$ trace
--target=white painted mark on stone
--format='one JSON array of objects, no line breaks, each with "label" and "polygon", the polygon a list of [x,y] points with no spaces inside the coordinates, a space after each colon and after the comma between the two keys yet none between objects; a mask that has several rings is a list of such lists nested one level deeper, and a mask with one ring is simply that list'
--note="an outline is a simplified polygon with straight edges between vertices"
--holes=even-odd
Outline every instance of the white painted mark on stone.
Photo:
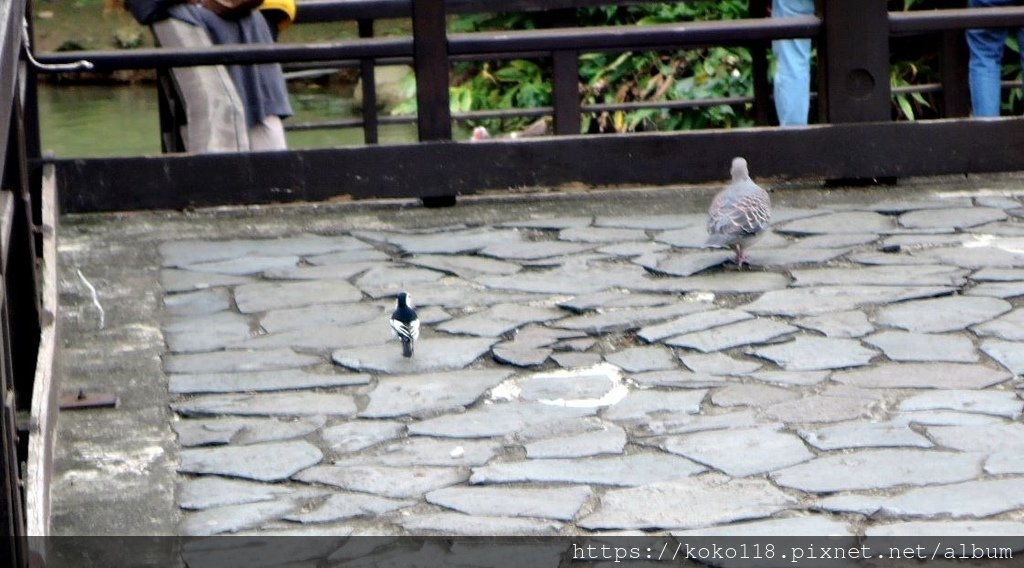
[{"label": "white painted mark on stone", "polygon": [[105,311],[100,302],[98,297],[98,293],[96,289],[86,278],[80,269],[76,269],[78,276],[89,290],[91,294],[93,304],[99,312],[99,329],[105,329]]}]

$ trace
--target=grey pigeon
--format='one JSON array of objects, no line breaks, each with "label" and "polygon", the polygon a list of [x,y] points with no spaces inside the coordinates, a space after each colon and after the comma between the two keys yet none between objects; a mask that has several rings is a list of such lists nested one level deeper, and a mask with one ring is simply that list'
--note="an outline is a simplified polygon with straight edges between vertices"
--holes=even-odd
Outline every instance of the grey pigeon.
[{"label": "grey pigeon", "polygon": [[709,208],[708,229],[709,237],[705,246],[728,247],[736,252],[735,262],[740,267],[747,262],[746,249],[768,229],[771,212],[770,198],[767,192],[750,179],[746,160],[740,156],[732,160],[731,171],[731,181],[727,187],[715,196]]}]

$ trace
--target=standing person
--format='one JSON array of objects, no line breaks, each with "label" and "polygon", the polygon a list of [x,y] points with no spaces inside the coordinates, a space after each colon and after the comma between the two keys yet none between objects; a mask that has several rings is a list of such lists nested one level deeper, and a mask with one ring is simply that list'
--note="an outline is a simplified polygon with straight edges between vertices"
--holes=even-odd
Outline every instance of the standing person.
[{"label": "standing person", "polygon": [[[966,34],[969,51],[969,84],[974,117],[996,117],[1000,115],[1001,99],[1001,70],[1005,44],[1010,28],[986,28],[984,29],[967,29]],[[969,0],[968,4],[971,8],[1021,5],[1021,0]],[[1024,28],[1018,28],[1016,31],[1020,47],[1024,48]],[[1024,49],[1021,50],[1021,60],[1024,65]]]},{"label": "standing person", "polygon": [[[797,39],[776,40],[771,43],[777,67],[774,83],[774,99],[780,126],[805,125],[809,122],[811,39]],[[772,18],[779,18],[814,15],[814,0],[772,0]]]},{"label": "standing person", "polygon": [[[228,72],[243,103],[251,150],[282,150],[288,148],[281,119],[293,115],[281,66],[278,62],[273,64],[235,65],[228,66]],[[128,6],[138,22],[147,25],[170,16],[186,23],[204,28],[214,44],[272,43],[274,39],[266,20],[259,10],[253,10],[235,19],[223,18],[204,6],[212,0],[193,1],[189,0],[128,0]]]}]

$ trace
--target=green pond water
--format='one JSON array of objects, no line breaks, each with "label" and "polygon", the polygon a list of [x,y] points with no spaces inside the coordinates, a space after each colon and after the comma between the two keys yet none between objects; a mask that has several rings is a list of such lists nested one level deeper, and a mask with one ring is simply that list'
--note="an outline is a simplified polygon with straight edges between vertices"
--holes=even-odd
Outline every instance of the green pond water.
[{"label": "green pond water", "polygon": [[[160,154],[158,106],[156,88],[152,85],[106,86],[76,85],[72,86],[41,84],[39,90],[40,126],[43,149],[61,157],[99,157]],[[291,93],[291,102],[296,115],[286,121],[303,123],[357,118],[352,99],[327,91]],[[360,128],[286,132],[289,147],[295,149],[363,145],[363,134]],[[416,141],[416,126],[412,124],[380,126],[379,137],[382,144]]]}]

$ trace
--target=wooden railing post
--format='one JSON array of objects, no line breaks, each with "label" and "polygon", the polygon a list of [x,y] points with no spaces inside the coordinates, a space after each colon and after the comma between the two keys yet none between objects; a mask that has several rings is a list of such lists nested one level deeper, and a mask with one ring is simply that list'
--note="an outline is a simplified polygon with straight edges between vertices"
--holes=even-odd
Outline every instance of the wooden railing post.
[{"label": "wooden railing post", "polygon": [[886,0],[866,0],[855,2],[847,0],[823,0],[823,41],[819,49],[819,65],[823,74],[822,87],[819,91],[819,110],[823,122],[840,123],[887,121],[891,119],[891,93],[889,74],[889,27]]},{"label": "wooden railing post", "polygon": [[412,19],[414,38],[414,65],[416,77],[417,93],[418,132],[420,141],[441,140],[451,140],[452,134],[449,95],[449,68],[444,0],[412,0]]},{"label": "wooden railing post", "polygon": [[[363,102],[362,109],[364,140],[365,144],[377,144],[379,140],[379,125],[377,105],[377,97],[375,81],[375,60],[371,58],[360,59],[360,76],[362,80],[362,98]],[[372,38],[374,34],[374,19],[358,19],[358,32],[360,38]]]},{"label": "wooden railing post", "polygon": [[[772,103],[771,90],[771,83],[768,78],[770,72],[767,54],[771,47],[771,41],[760,41],[751,44],[749,48],[752,62],[752,73],[755,125],[762,126],[773,123],[775,114]],[[749,7],[749,18],[767,17],[767,8],[770,0],[750,0]]]}]

